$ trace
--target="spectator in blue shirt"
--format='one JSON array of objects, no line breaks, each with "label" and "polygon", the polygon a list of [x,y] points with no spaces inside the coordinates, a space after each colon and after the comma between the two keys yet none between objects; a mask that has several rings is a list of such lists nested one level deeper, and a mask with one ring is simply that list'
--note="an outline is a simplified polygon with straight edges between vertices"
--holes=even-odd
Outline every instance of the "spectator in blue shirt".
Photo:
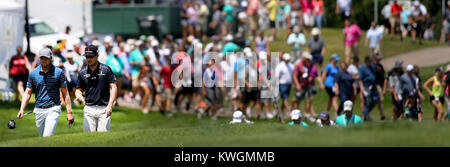
[{"label": "spectator in blue shirt", "polygon": [[372,60],[369,56],[365,56],[365,65],[361,66],[360,71],[360,77],[362,84],[363,88],[364,102],[364,107],[363,112],[364,120],[370,120],[369,114],[370,112],[375,106],[378,102],[378,92],[376,86],[376,82],[375,71],[373,68],[372,64]]}]

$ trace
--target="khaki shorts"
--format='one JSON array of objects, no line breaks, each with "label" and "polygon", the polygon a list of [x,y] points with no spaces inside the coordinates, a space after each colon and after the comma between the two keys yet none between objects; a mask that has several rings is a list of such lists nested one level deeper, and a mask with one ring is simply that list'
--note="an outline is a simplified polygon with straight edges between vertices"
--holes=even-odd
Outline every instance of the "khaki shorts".
[{"label": "khaki shorts", "polygon": [[359,56],[359,49],[358,44],[356,44],[352,46],[345,46],[345,51],[346,61],[351,60],[349,59],[353,56]]},{"label": "khaki shorts", "polygon": [[139,79],[137,75],[135,76],[130,77],[132,78],[132,87],[138,87],[139,85]]},{"label": "khaki shorts", "polygon": [[249,17],[250,28],[252,31],[257,30],[259,26],[258,25],[258,18],[259,18],[258,14],[255,13],[255,14]]},{"label": "khaki shorts", "polygon": [[383,88],[381,86],[377,84],[376,88],[377,86],[377,90],[379,95],[379,102],[384,101]]},{"label": "khaki shorts", "polygon": [[165,99],[171,100],[172,99],[173,89],[171,88],[164,88],[164,91]]}]

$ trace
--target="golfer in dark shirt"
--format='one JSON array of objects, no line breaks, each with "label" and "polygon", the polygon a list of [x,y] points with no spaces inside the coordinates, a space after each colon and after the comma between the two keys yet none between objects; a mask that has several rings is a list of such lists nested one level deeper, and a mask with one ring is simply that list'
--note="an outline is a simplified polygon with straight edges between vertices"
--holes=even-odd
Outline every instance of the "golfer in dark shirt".
[{"label": "golfer in dark shirt", "polygon": [[[110,67],[104,64],[98,62],[98,48],[93,45],[89,45],[85,50],[85,55],[88,65],[80,70],[78,77],[77,91],[75,92],[76,100],[83,102],[85,102],[83,128],[85,132],[95,132],[97,131],[102,132],[110,130],[110,116],[112,111],[112,107],[116,98],[117,87],[115,82],[116,80],[112,71]],[[83,94],[84,90],[86,98],[84,101]]]}]

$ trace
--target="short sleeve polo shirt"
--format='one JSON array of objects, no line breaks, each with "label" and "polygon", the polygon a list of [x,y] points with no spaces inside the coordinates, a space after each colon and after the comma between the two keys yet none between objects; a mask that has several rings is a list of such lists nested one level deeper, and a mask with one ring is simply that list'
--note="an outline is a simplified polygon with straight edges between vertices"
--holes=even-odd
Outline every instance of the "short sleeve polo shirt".
[{"label": "short sleeve polo shirt", "polygon": [[27,87],[32,89],[35,94],[35,107],[39,107],[55,105],[60,105],[60,93],[59,89],[67,86],[65,75],[63,70],[52,65],[49,70],[46,74],[42,71],[41,66],[39,66],[30,72],[27,83]]},{"label": "short sleeve polo shirt", "polygon": [[77,88],[80,88],[85,91],[85,105],[99,105],[104,106],[108,105],[109,100],[110,96],[110,88],[109,84],[115,83],[116,79],[110,67],[104,64],[99,63],[97,67],[94,71],[91,71],[88,66],[84,67],[79,73],[78,78]]}]

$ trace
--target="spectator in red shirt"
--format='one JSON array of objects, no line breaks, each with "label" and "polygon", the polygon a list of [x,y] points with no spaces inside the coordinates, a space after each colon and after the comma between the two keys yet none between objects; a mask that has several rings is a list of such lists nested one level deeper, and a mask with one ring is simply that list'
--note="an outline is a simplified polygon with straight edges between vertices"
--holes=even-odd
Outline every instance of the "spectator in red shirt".
[{"label": "spectator in red shirt", "polygon": [[163,114],[165,114],[166,111],[170,113],[168,115],[170,118],[173,114],[170,109],[171,107],[171,101],[174,87],[172,84],[171,78],[173,70],[173,69],[171,66],[171,60],[170,56],[164,56],[164,58],[167,63],[162,68],[160,72],[160,76],[161,76],[163,80],[163,84],[164,92],[165,96],[162,101],[163,106],[165,106],[159,111]]},{"label": "spectator in red shirt", "polygon": [[[391,6],[391,12],[390,21],[389,19],[391,26],[391,39],[392,39],[395,33],[396,28],[401,26],[401,16],[402,8],[401,4],[399,4],[397,0],[395,0],[393,4]],[[401,34],[400,37],[402,38]]]},{"label": "spectator in red shirt", "polygon": [[16,93],[16,101],[19,101],[19,95],[22,96],[24,92],[24,83],[27,82],[28,76],[28,72],[31,71],[31,66],[26,56],[22,54],[22,47],[18,45],[17,50],[17,54],[11,57],[10,63],[9,66],[9,75],[13,80],[16,85],[17,90]]},{"label": "spectator in red shirt", "polygon": [[306,99],[305,111],[305,115],[307,119],[311,119],[315,117],[315,114],[312,108],[312,103],[314,91],[314,86],[315,80],[318,76],[318,72],[315,64],[312,63],[312,56],[308,53],[304,51],[301,62],[296,65],[293,72],[293,83],[295,87],[296,92],[295,97],[296,97],[293,103],[293,109],[299,109],[299,105],[302,100]]}]

